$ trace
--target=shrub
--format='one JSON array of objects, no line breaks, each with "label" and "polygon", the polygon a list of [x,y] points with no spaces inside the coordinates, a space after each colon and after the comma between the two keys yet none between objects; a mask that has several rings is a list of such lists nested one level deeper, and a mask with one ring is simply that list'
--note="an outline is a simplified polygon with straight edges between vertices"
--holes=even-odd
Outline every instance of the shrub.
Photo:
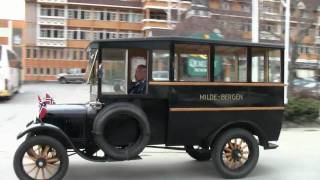
[{"label": "shrub", "polygon": [[289,101],[286,107],[284,112],[284,116],[286,121],[301,122],[312,122],[317,120],[319,116],[320,106],[320,102],[319,100],[299,98],[291,98],[293,99],[289,99]]}]

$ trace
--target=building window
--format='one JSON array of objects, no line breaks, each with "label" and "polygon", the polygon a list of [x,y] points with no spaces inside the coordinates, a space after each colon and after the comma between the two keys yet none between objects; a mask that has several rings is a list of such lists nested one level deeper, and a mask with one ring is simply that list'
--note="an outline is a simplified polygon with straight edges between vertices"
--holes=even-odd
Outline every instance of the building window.
[{"label": "building window", "polygon": [[36,74],[34,75],[38,74],[38,69],[37,68],[33,68],[33,74]]},{"label": "building window", "polygon": [[33,58],[37,58],[37,49],[33,49]]},{"label": "building window", "polygon": [[72,59],[75,60],[77,60],[78,59],[77,55],[77,51],[75,50],[74,49]]},{"label": "building window", "polygon": [[53,50],[52,53],[53,51],[53,59],[57,59],[57,50]]},{"label": "building window", "polygon": [[40,15],[43,16],[53,16],[60,17],[64,17],[64,9],[58,8],[41,8]]},{"label": "building window", "polygon": [[51,71],[50,72],[50,68],[46,68],[46,74],[49,75],[50,75]]},{"label": "building window", "polygon": [[68,12],[68,18],[71,19],[78,19],[78,10],[73,9],[69,9]]},{"label": "building window", "polygon": [[122,22],[129,22],[129,14],[125,13],[120,13],[119,20]]},{"label": "building window", "polygon": [[83,54],[84,54],[82,50],[80,50],[79,53],[79,60],[83,60]]},{"label": "building window", "polygon": [[222,9],[225,10],[230,10],[230,4],[227,2],[223,2],[222,5]]},{"label": "building window", "polygon": [[29,68],[26,69],[26,74],[31,74],[31,69]]},{"label": "building window", "polygon": [[64,38],[64,30],[62,29],[52,29],[40,28],[40,37],[45,38]]},{"label": "building window", "polygon": [[31,58],[31,49],[27,49],[26,54],[26,58]]},{"label": "building window", "polygon": [[44,74],[43,68],[40,68],[40,70],[39,74]]}]

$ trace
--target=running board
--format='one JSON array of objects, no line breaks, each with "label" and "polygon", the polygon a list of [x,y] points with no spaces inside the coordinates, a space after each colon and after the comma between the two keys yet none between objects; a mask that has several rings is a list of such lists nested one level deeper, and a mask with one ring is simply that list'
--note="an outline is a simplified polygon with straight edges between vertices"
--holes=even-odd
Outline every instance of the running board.
[{"label": "running board", "polygon": [[147,146],[145,147],[152,148],[163,149],[176,150],[180,150],[185,151],[185,148],[174,147],[170,147],[164,146],[165,147],[161,146],[155,146],[149,145],[151,146]]}]

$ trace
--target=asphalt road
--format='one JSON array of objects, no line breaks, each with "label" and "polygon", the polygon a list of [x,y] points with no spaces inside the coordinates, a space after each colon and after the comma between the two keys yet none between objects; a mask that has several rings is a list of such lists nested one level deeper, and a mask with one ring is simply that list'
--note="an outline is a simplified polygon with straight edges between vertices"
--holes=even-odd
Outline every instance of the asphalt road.
[{"label": "asphalt road", "polygon": [[[111,163],[95,163],[86,161],[76,156],[70,157],[70,163],[68,172],[65,179],[70,180],[79,180],[130,179],[144,180],[155,179],[163,180],[190,179],[221,179],[218,173],[215,171],[211,162],[198,162],[192,159],[185,153],[181,151],[176,151],[153,149],[148,148],[142,154],[143,160]],[[89,95],[88,87],[83,84],[72,84],[64,85],[48,83],[46,84],[28,84],[23,86],[21,92],[8,101],[0,101],[0,171],[1,179],[8,180],[17,179],[13,171],[13,154],[22,140],[17,141],[16,138],[17,133],[25,128],[25,124],[36,116],[37,112],[37,95],[43,95],[47,92],[53,96],[57,103],[84,103],[88,101]],[[275,150],[266,150],[260,149],[260,158],[257,167],[249,176],[243,179],[280,180],[287,180],[297,179],[316,180],[320,179],[320,128],[300,128],[298,129],[284,129],[281,134],[280,139],[277,143],[281,146]]]}]

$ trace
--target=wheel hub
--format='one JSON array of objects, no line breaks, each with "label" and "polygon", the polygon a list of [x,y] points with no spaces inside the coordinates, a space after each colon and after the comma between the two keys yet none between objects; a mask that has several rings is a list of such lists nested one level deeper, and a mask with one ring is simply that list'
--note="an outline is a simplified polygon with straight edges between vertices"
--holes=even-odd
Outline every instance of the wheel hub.
[{"label": "wheel hub", "polygon": [[46,166],[46,164],[47,164],[45,159],[44,158],[40,158],[36,160],[36,165],[38,168],[42,168]]},{"label": "wheel hub", "polygon": [[240,150],[238,149],[236,149],[232,151],[232,159],[236,160],[234,161],[239,161],[240,160],[242,155],[241,154]]}]

